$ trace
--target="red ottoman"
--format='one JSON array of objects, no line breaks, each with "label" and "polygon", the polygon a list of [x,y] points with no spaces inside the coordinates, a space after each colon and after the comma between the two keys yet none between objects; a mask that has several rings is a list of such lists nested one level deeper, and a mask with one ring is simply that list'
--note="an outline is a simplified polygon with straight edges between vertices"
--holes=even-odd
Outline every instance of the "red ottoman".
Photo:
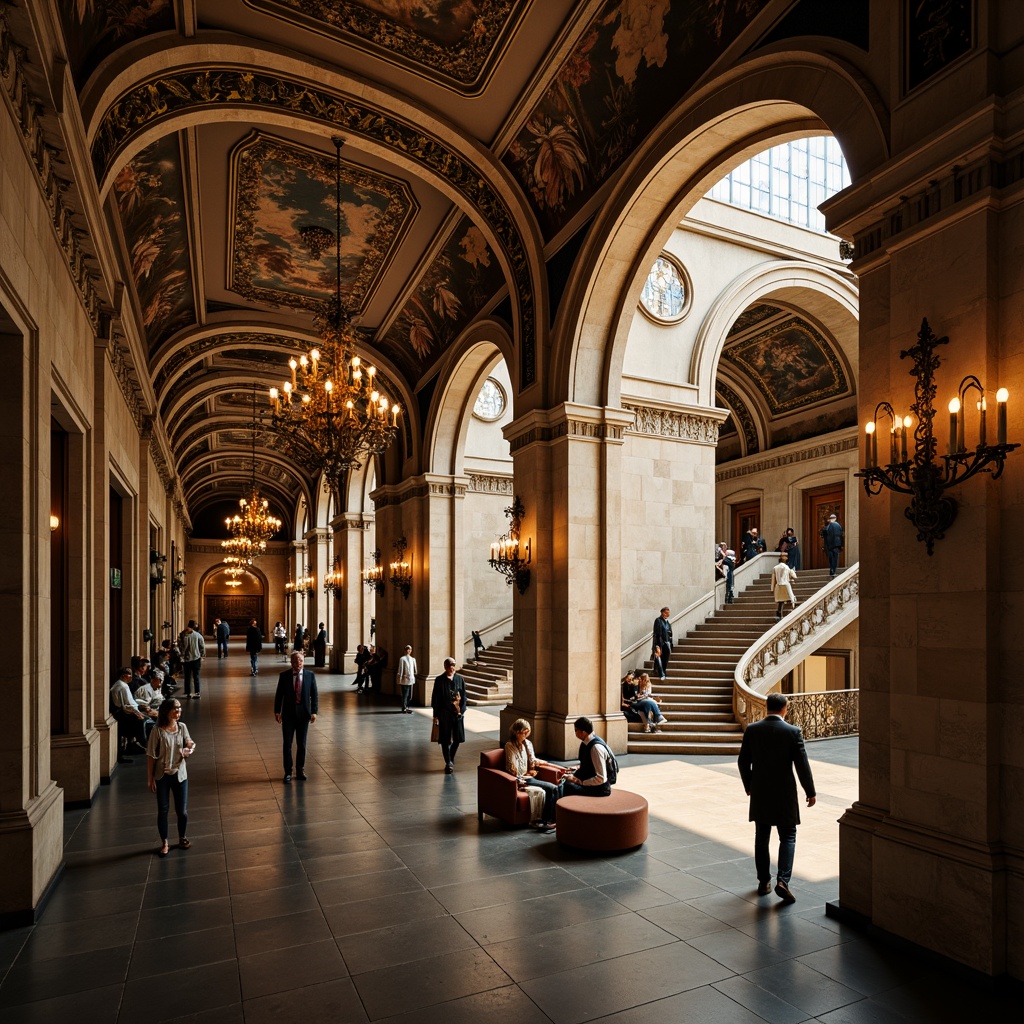
[{"label": "red ottoman", "polygon": [[614,788],[608,797],[591,797],[571,796],[560,799],[556,806],[556,835],[559,842],[570,847],[593,851],[616,851],[632,849],[643,844],[648,836],[648,802],[641,795]]}]

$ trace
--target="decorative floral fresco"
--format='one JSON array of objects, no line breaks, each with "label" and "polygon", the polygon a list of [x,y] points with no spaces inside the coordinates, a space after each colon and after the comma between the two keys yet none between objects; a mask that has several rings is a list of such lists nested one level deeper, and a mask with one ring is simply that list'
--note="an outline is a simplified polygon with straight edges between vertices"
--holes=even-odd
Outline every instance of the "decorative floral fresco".
[{"label": "decorative floral fresco", "polygon": [[249,7],[303,24],[313,30],[370,47],[386,60],[406,66],[424,77],[461,92],[480,92],[501,53],[505,41],[513,34],[530,0],[332,0],[245,0]]},{"label": "decorative floral fresco", "polygon": [[184,189],[180,171],[180,155],[177,134],[172,134],[149,146],[134,160],[122,168],[114,183],[114,192],[120,213],[134,281],[150,351],[154,350],[165,337],[196,321],[185,217]]},{"label": "decorative floral fresco", "polygon": [[505,161],[530,196],[546,237],[551,238],[625,159],[638,139],[643,138],[675,99],[680,98],[763,7],[766,0],[609,0],[578,42],[506,154]]},{"label": "decorative floral fresco", "polygon": [[504,277],[480,230],[467,218],[463,217],[424,275],[384,339],[384,344],[400,362],[408,362],[409,347],[422,366],[434,360],[470,321],[484,303],[501,287]]},{"label": "decorative floral fresco", "polygon": [[[336,158],[256,132],[237,147],[234,156],[235,191],[230,288],[250,299],[312,310],[335,293],[337,259],[335,255],[336,202]],[[405,182],[348,164],[342,159],[341,275],[343,292],[351,313],[362,308],[388,259],[397,248],[418,206]],[[311,227],[323,229],[326,251],[311,253],[299,230]]]},{"label": "decorative floral fresco", "polygon": [[175,18],[172,0],[58,0],[57,6],[63,28],[69,63],[76,86],[80,88],[103,59],[124,45],[151,33],[175,29]]}]

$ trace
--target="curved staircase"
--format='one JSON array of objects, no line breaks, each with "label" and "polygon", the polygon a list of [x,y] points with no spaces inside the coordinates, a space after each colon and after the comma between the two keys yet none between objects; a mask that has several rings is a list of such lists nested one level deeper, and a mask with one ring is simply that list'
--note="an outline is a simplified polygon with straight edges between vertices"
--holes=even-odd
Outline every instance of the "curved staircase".
[{"label": "curved staircase", "polygon": [[509,634],[484,650],[479,657],[466,663],[458,671],[464,678],[466,683],[467,703],[474,706],[503,705],[511,704],[513,697],[513,634]]},{"label": "curved staircase", "polygon": [[[776,623],[776,606],[769,584],[771,572],[756,577],[735,599],[677,641],[671,657],[666,680],[652,679],[654,694],[661,699],[661,711],[670,721],[654,734],[645,734],[640,723],[629,723],[628,753],[737,755],[743,732],[732,711],[734,671],[742,655]],[[801,570],[793,587],[798,604],[806,600],[829,581],[828,569]],[[647,660],[643,669],[649,672],[652,663]]]}]

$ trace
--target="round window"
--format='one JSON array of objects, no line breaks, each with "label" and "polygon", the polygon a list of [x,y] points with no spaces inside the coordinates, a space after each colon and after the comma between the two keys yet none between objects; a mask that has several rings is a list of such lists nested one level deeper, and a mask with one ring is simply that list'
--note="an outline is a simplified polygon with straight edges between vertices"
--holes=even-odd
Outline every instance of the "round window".
[{"label": "round window", "polygon": [[650,318],[659,323],[673,323],[682,319],[689,310],[691,291],[688,278],[684,269],[676,260],[663,253],[656,261],[646,281],[641,294],[640,308]]},{"label": "round window", "polygon": [[482,387],[475,403],[473,411],[476,416],[482,420],[491,421],[497,420],[504,413],[506,406],[506,397],[505,392],[501,385],[493,378],[487,378]]}]

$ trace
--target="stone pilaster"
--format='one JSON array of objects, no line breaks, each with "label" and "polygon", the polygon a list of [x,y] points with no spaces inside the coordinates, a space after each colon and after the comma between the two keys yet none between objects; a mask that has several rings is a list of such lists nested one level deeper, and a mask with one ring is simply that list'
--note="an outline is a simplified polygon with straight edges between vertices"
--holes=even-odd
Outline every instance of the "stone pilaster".
[{"label": "stone pilaster", "polygon": [[369,566],[368,557],[372,536],[373,516],[360,513],[343,513],[335,518],[331,524],[334,531],[334,551],[343,573],[343,582],[340,599],[335,594],[335,608],[331,667],[334,672],[353,672],[357,645],[368,640],[371,598],[361,573]]},{"label": "stone pilaster", "polygon": [[307,595],[305,613],[310,621],[306,624],[310,630],[310,635],[313,639],[318,631],[318,622],[328,620],[327,603],[330,599],[322,587],[325,574],[330,570],[329,545],[329,531],[325,528],[316,528],[306,533],[306,562],[315,581],[313,594]]}]

